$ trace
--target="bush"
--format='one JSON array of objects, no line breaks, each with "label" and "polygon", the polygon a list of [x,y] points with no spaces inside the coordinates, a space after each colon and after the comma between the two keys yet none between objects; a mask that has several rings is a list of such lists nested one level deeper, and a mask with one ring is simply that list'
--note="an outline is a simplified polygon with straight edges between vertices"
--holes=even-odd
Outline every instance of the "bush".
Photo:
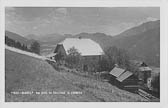
[{"label": "bush", "polygon": [[65,58],[66,64],[67,62],[68,67],[73,68],[77,68],[80,63],[81,57],[80,53],[76,50],[78,49],[76,49],[73,47],[71,48],[67,51],[68,53],[67,57]]},{"label": "bush", "polygon": [[40,44],[36,41],[34,41],[31,45],[30,50],[35,53],[38,54],[40,54]]},{"label": "bush", "polygon": [[22,44],[18,41],[16,41],[12,39],[8,38],[10,37],[5,36],[5,44],[9,46],[17,48],[25,51],[29,51],[30,53],[30,51],[27,47],[26,45]]}]

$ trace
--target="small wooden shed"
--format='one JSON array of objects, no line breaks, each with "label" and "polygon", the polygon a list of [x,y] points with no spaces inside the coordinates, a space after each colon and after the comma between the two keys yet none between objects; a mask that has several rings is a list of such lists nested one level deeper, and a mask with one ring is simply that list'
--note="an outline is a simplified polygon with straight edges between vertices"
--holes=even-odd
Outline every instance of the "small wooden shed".
[{"label": "small wooden shed", "polygon": [[134,85],[138,84],[138,78],[131,72],[121,68],[115,67],[111,70],[110,74],[111,76],[111,83],[116,84],[118,86],[123,87],[127,85]]}]

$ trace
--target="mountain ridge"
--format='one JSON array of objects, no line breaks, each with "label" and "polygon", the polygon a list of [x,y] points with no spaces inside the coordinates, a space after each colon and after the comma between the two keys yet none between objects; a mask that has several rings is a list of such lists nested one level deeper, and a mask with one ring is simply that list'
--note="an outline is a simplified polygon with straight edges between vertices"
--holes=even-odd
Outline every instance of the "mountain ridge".
[{"label": "mountain ridge", "polygon": [[153,21],[147,22],[135,27],[129,29],[115,36],[107,35],[104,33],[85,33],[85,32],[74,35],[68,34],[63,35],[55,33],[43,35],[44,36],[38,36],[40,37],[39,41],[41,42],[42,52],[43,50],[51,52],[55,49],[57,43],[61,42],[62,41],[66,38],[80,38],[78,37],[84,38],[88,38],[93,40],[100,44],[104,51],[107,47],[115,46],[119,48],[125,49],[129,51],[133,59],[139,59],[143,60],[148,63],[150,64],[148,65],[160,66],[160,20],[156,20],[158,21]]}]

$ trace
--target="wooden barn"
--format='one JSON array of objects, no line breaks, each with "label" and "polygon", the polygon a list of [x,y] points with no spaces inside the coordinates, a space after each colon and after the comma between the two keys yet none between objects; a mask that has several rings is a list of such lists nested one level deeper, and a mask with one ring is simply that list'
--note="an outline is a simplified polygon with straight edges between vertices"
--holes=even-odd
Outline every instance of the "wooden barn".
[{"label": "wooden barn", "polygon": [[57,45],[55,49],[54,53],[61,54],[64,61],[64,58],[68,55],[68,51],[71,47],[72,48],[78,49],[77,50],[80,54],[81,55],[81,59],[82,59],[80,64],[79,69],[83,71],[96,72],[98,68],[98,63],[101,58],[101,57],[104,53],[102,49],[99,44],[94,41],[90,39],[82,38],[66,38],[66,39],[58,44]]},{"label": "wooden barn", "polygon": [[137,66],[137,75],[139,80],[142,81],[143,84],[147,84],[149,78],[151,78],[151,75],[152,69],[149,67],[148,66],[145,62],[141,61],[132,60],[131,62],[136,68]]},{"label": "wooden barn", "polygon": [[147,83],[148,79],[151,78],[151,73],[152,69],[148,67],[139,67],[139,71],[138,76],[139,80],[141,80],[145,83]]},{"label": "wooden barn", "polygon": [[138,84],[138,78],[131,72],[124,69],[118,67],[114,67],[111,71],[110,73],[111,77],[111,83],[117,85],[117,86],[126,88],[127,87],[131,87],[132,90],[135,86],[136,88]]}]

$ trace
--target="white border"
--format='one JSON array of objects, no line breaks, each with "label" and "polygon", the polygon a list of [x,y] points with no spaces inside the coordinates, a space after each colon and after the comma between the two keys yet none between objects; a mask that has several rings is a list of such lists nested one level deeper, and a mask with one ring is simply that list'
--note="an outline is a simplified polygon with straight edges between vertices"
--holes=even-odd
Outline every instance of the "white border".
[{"label": "white border", "polygon": [[73,6],[88,7],[92,6],[94,7],[98,6],[102,7],[106,6],[107,7],[124,5],[127,6],[133,5],[131,6],[142,6],[146,5],[150,6],[154,5],[152,6],[157,6],[162,2],[160,1],[165,1],[163,0],[4,0],[4,4],[8,6],[49,6],[47,5],[52,6],[61,6],[66,7],[71,6],[69,7]]},{"label": "white border", "polygon": [[[119,107],[140,108],[145,107],[151,108],[149,107],[156,108],[164,108],[168,107],[168,67],[167,69],[168,63],[168,47],[167,49],[168,43],[168,11],[167,13],[168,7],[168,1],[166,0],[117,0],[119,1],[113,0],[83,0],[32,0],[2,0],[0,4],[0,60],[0,86],[1,84],[0,91],[0,99],[1,103],[0,106],[7,108],[10,107],[28,107],[26,108],[35,107],[86,107],[99,107],[97,108],[106,107],[114,107],[121,108]],[[161,68],[160,66],[161,72],[161,98],[159,103],[155,103],[151,102],[150,103],[140,102],[107,102],[101,103],[95,102],[97,103],[91,102],[87,103],[75,102],[66,102],[68,103],[60,102],[28,102],[24,103],[20,102],[5,103],[4,100],[5,99],[4,94],[4,83],[5,85],[4,78],[4,68],[5,70],[4,63],[4,47],[5,49],[4,42],[4,34],[5,26],[4,21],[5,23],[4,12],[4,7],[6,7],[7,6],[28,6],[49,7],[160,7],[160,11],[161,17],[160,15],[161,25],[161,29],[160,34],[161,32],[160,39],[160,52],[161,58],[160,62]]]}]

